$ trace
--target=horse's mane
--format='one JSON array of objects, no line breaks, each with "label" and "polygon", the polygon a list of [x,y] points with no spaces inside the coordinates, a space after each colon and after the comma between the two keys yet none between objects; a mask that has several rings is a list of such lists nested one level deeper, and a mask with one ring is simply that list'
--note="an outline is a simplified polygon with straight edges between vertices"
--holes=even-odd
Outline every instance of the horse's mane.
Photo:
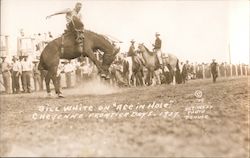
[{"label": "horse's mane", "polygon": [[106,41],[108,41],[112,46],[112,40],[107,37],[107,36],[100,34],[97,33],[93,31],[89,30],[85,30],[85,33],[95,35],[93,36],[97,36],[101,38]]},{"label": "horse's mane", "polygon": [[147,52],[153,53],[151,52],[153,51],[151,51],[143,44],[142,43],[142,47],[143,45]]}]

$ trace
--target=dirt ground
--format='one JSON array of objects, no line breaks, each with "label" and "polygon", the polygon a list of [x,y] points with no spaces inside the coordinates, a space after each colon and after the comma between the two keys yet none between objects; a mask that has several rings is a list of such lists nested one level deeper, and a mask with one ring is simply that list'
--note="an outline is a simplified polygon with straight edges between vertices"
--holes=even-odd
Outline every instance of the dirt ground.
[{"label": "dirt ground", "polygon": [[[61,100],[55,97],[47,98],[45,92],[37,92],[29,94],[7,95],[1,95],[0,138],[0,156],[103,156],[123,156],[178,157],[233,157],[242,158],[249,157],[249,105],[250,97],[249,93],[250,87],[250,80],[246,77],[239,78],[219,78],[217,83],[213,84],[210,80],[193,80],[181,85],[165,85],[150,87],[115,88],[104,85],[90,84],[80,86],[74,89],[68,89],[62,90],[66,97]],[[38,119],[38,114],[64,115],[77,113],[82,114],[80,118],[63,118],[59,119],[43,118]],[[72,105],[79,105],[90,108],[91,106],[95,109],[81,110],[63,111],[64,107]],[[101,118],[91,117],[98,112],[108,114],[113,114],[113,117]],[[115,114],[127,113],[128,115],[119,117]],[[125,109],[119,109],[121,104]],[[105,106],[110,109],[100,109]],[[42,107],[47,107],[48,112]]]}]

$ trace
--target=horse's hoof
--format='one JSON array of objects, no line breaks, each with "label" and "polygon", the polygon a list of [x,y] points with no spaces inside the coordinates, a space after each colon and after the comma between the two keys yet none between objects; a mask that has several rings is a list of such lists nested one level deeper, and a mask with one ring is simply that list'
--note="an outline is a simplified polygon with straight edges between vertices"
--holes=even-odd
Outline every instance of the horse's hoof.
[{"label": "horse's hoof", "polygon": [[58,98],[64,98],[64,96],[62,94],[58,94]]},{"label": "horse's hoof", "polygon": [[106,80],[110,79],[110,77],[111,76],[107,75],[105,77]]},{"label": "horse's hoof", "polygon": [[106,75],[104,74],[99,75],[103,78],[106,78]]},{"label": "horse's hoof", "polygon": [[52,97],[52,93],[47,93],[47,96],[45,97],[50,98]]}]

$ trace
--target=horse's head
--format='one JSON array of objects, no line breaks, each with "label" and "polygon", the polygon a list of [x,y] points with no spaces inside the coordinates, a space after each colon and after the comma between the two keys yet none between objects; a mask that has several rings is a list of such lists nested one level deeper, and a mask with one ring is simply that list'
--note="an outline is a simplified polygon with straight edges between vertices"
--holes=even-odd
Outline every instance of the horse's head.
[{"label": "horse's head", "polygon": [[120,47],[112,46],[112,48],[108,51],[112,51],[111,52],[105,51],[107,52],[104,52],[102,59],[103,59],[102,62],[102,66],[106,72],[105,71],[107,79],[109,75],[109,74],[108,70],[110,66],[116,58],[116,56],[119,52],[120,51]]},{"label": "horse's head", "polygon": [[71,23],[69,24],[73,32],[76,36],[76,41],[78,44],[82,44],[84,39],[84,26],[80,19],[78,17],[74,16],[73,15]]},{"label": "horse's head", "polygon": [[116,55],[120,52],[120,47],[117,47],[115,46],[112,53],[112,60],[115,60],[116,59]]},{"label": "horse's head", "polygon": [[145,52],[146,51],[146,47],[145,47],[144,43],[139,43],[138,46],[138,50],[141,54],[141,52]]}]

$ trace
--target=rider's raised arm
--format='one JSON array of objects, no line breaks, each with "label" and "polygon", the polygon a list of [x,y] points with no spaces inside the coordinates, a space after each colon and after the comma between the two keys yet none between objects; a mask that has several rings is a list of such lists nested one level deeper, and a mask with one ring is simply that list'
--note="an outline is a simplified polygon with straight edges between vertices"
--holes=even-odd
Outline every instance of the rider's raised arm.
[{"label": "rider's raised arm", "polygon": [[70,8],[63,10],[50,15],[45,18],[47,19],[53,16],[62,14],[66,14],[72,11],[71,10]]}]

